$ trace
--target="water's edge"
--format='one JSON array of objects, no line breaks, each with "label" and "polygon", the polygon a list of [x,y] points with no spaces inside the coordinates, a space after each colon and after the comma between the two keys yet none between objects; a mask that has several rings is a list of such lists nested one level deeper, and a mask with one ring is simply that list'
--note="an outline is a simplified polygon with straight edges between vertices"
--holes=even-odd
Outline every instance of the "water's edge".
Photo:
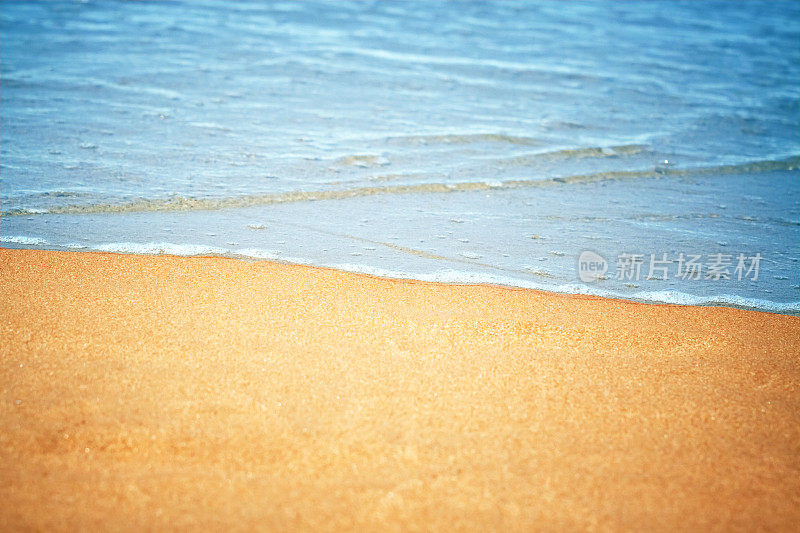
[{"label": "water's edge", "polygon": [[[186,245],[174,245],[168,253],[138,253],[124,250],[124,243],[81,250],[39,242],[34,245],[9,242],[9,238],[4,238],[2,248],[8,250],[37,250],[79,253],[132,255],[147,257],[219,258],[249,262],[261,262],[330,270],[396,281],[469,286],[489,286],[512,290],[527,290],[562,295],[587,296],[652,305],[670,305],[694,307],[722,307],[792,316],[800,316],[800,301],[783,303],[743,298],[732,295],[723,295],[709,298],[673,291],[665,291],[660,295],[651,293],[650,297],[622,295],[609,291],[597,290],[587,285],[567,287],[563,290],[557,290],[532,283],[521,283],[516,280],[494,276],[483,276],[473,273],[440,272],[425,276],[410,276],[400,272],[369,268],[357,265],[339,265],[333,266],[289,261],[274,257],[267,258],[227,252],[215,252],[202,246],[194,247],[194,253],[179,253]],[[471,277],[471,279],[459,279],[459,274]],[[566,290],[569,288],[578,288],[579,290]]]}]

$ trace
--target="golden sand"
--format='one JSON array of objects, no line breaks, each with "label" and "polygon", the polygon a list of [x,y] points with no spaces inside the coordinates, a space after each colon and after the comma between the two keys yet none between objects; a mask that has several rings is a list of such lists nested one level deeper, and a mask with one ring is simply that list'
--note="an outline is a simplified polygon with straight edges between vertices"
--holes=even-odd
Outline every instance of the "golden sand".
[{"label": "golden sand", "polygon": [[646,529],[794,529],[800,519],[800,318],[733,309],[653,305],[486,286],[458,286],[381,279],[331,270],[233,259],[0,250],[0,530],[149,529],[479,530]]}]

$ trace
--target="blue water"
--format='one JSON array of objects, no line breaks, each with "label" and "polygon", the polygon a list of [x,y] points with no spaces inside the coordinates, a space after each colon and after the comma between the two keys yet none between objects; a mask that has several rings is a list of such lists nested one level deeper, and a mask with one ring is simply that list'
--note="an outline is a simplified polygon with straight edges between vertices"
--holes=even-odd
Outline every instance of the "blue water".
[{"label": "blue water", "polygon": [[[152,253],[214,254],[322,265],[389,276],[456,282],[484,282],[677,303],[737,305],[781,312],[800,311],[800,91],[800,2],[234,2],[182,2],[1,2],[0,7],[0,242],[3,246]],[[588,249],[608,262],[605,276],[581,280],[579,256]],[[698,256],[702,269],[697,279],[679,275],[679,257]],[[625,274],[625,254],[641,257],[639,277]],[[650,260],[672,260],[663,276],[650,275]],[[725,276],[710,276],[715,257]]]}]

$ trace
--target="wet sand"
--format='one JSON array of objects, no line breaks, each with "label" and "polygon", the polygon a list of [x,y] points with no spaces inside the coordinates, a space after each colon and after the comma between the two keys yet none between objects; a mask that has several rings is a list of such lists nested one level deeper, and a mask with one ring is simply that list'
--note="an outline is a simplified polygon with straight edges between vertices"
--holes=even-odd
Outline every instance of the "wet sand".
[{"label": "wet sand", "polygon": [[800,318],[744,310],[657,305],[484,286],[458,286],[382,279],[318,268],[224,259],[0,249],[0,530],[143,529],[424,530],[639,529],[794,529],[800,519]]}]

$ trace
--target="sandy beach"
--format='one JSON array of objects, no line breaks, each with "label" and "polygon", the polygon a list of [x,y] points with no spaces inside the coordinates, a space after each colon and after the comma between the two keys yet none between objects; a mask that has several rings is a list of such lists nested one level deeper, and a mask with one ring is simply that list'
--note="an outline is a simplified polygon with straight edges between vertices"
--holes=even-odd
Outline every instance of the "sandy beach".
[{"label": "sandy beach", "polygon": [[281,530],[424,530],[703,529],[792,530],[800,521],[800,318],[734,309],[658,305],[485,286],[445,285],[384,279],[318,268],[210,257],[147,256],[0,249],[0,528],[4,530],[276,529]]}]

